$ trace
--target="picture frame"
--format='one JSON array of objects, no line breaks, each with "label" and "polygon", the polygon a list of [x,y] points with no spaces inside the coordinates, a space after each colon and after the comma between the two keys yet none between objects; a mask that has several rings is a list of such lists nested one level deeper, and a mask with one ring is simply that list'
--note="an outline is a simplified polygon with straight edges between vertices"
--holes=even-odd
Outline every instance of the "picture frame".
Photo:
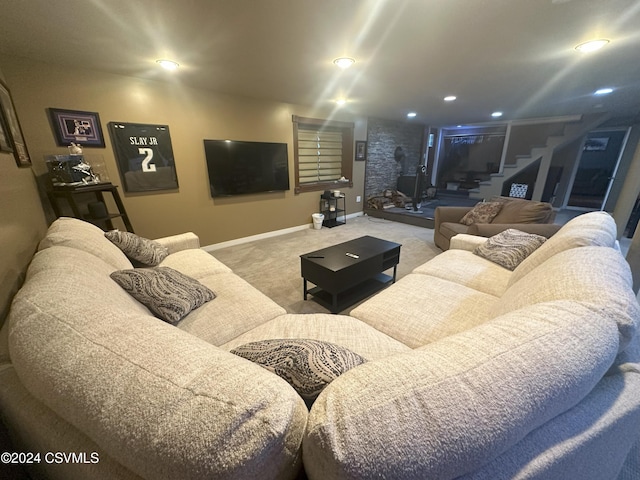
[{"label": "picture frame", "polygon": [[13,148],[9,136],[8,129],[5,124],[2,114],[0,112],[0,152],[13,153]]},{"label": "picture frame", "polygon": [[31,160],[27,149],[22,130],[9,89],[5,83],[0,80],[0,125],[4,134],[4,141],[0,140],[0,150],[8,152],[13,152],[16,163],[20,167],[27,167],[31,166]]},{"label": "picture frame", "polygon": [[356,141],[355,144],[355,160],[358,161],[364,161],[366,160],[367,150],[367,142],[365,141]]},{"label": "picture frame", "polygon": [[83,147],[105,148],[105,143],[99,116],[97,112],[80,111],[56,108],[48,108],[52,129],[58,146],[68,146],[72,143],[77,143]]},{"label": "picture frame", "polygon": [[175,190],[179,188],[169,129],[168,125],[157,125],[116,122],[109,122],[108,127],[124,192],[143,192],[165,190]]}]

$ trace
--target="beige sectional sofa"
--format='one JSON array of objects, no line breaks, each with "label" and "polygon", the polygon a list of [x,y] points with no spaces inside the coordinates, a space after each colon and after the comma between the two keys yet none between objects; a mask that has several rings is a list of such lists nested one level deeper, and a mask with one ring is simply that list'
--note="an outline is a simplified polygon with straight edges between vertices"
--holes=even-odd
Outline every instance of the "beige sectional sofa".
[{"label": "beige sectional sofa", "polygon": [[[631,478],[637,463],[633,454],[622,469],[640,429],[640,382],[638,328],[640,309],[631,288],[631,273],[617,247],[615,224],[607,214],[598,212],[576,217],[511,272],[470,252],[480,239],[470,236],[454,237],[451,248],[354,309],[350,315],[289,314],[200,248],[196,235],[186,234],[158,240],[172,252],[162,263],[196,279],[215,292],[216,298],[192,312],[176,326],[160,321],[109,278],[110,272],[133,267],[125,255],[91,224],[63,217],[52,224],[31,264],[24,285],[15,298],[4,331],[3,361],[0,371],[0,409],[19,449],[34,452],[94,452],[98,462],[33,464],[31,470],[48,478],[71,479],[204,479],[294,479],[303,467],[310,479],[538,478],[543,479],[596,479]],[[369,360],[332,381],[309,409],[288,382],[250,361],[231,354],[230,350],[250,342],[275,338],[324,340],[347,348]]]}]

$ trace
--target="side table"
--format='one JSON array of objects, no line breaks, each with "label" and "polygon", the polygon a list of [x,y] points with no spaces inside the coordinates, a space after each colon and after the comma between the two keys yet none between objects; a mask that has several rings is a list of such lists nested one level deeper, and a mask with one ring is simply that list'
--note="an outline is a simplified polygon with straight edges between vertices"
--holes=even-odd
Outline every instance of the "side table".
[{"label": "side table", "polygon": [[[134,231],[118,192],[116,186],[110,183],[97,183],[99,184],[56,186],[47,193],[55,214],[58,217],[63,216],[62,210],[59,203],[60,198],[66,200],[72,211],[75,218],[87,220],[99,226],[104,223],[108,229],[114,229],[112,219],[117,218],[121,218],[127,230],[133,233]],[[93,193],[97,201],[104,203],[104,192],[111,193],[119,213],[112,213],[106,212],[106,216],[95,218],[81,213],[76,197],[79,194]]]}]

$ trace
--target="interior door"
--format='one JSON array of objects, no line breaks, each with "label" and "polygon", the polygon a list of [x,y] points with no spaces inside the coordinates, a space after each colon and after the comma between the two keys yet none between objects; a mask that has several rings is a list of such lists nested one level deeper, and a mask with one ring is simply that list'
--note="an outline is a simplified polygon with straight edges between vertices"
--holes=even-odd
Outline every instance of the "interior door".
[{"label": "interior door", "polygon": [[567,204],[568,207],[582,208],[601,211],[608,195],[617,170],[622,151],[628,135],[628,129],[615,129],[611,130],[601,130],[590,132],[587,136],[573,182]]}]

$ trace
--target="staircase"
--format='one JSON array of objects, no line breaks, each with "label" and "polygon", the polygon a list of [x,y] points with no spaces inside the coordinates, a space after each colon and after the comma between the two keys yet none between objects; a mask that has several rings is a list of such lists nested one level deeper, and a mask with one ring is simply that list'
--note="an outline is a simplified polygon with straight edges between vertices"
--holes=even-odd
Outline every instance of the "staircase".
[{"label": "staircase", "polygon": [[516,175],[539,161],[540,165],[532,200],[540,200],[554,151],[559,148],[585,136],[588,132],[598,127],[610,117],[607,113],[599,114],[584,115],[578,120],[569,121],[564,124],[561,135],[554,135],[548,136],[543,146],[533,146],[527,154],[517,155],[513,158],[506,158],[500,172],[491,174],[489,180],[480,183],[478,188],[469,190],[469,197],[475,199],[486,199],[502,194],[504,184],[508,182]]}]

